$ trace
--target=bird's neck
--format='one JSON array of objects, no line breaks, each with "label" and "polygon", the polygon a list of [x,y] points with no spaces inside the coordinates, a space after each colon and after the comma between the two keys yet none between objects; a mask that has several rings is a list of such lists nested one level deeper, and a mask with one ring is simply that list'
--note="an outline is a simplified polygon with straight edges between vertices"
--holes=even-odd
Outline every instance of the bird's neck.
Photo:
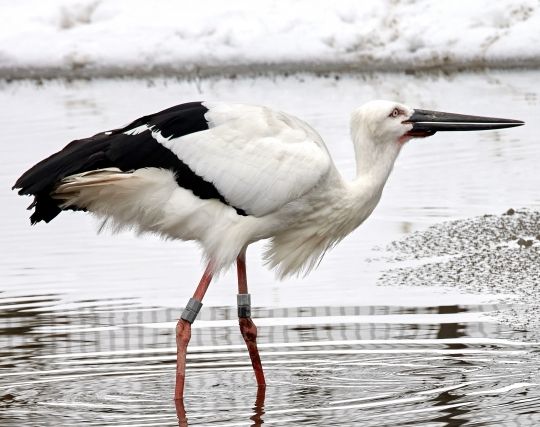
[{"label": "bird's neck", "polygon": [[286,228],[283,233],[273,237],[271,250],[269,251],[270,265],[280,265],[280,275],[286,275],[304,268],[308,271],[315,267],[325,252],[361,224],[371,213],[379,201],[384,186],[400,149],[398,144],[376,143],[360,135],[353,135],[356,154],[357,176],[352,182],[346,182],[339,173],[329,175],[325,183],[327,187],[313,194],[312,198],[307,195],[305,201],[313,210],[309,213],[303,210],[295,219],[294,224]]},{"label": "bird's neck", "polygon": [[354,146],[356,161],[356,167],[357,173],[354,182],[362,187],[368,185],[381,192],[391,172],[402,145],[400,142],[376,141],[363,129],[357,129],[352,135]]}]

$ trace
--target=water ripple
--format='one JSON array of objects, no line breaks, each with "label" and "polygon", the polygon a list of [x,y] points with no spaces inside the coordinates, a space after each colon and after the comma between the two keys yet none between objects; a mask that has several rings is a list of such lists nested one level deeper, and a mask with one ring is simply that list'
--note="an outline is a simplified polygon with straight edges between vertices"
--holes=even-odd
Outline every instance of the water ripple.
[{"label": "water ripple", "polygon": [[[223,318],[224,308],[207,309],[202,326],[193,330],[193,344],[188,355],[188,375],[184,410],[175,407],[172,400],[175,359],[173,320],[180,311],[147,307],[110,317],[110,312],[90,313],[84,308],[66,313],[46,308],[51,296],[39,312],[27,311],[29,306],[41,299],[21,297],[0,303],[11,307],[10,326],[0,331],[7,339],[3,350],[7,356],[19,355],[18,364],[0,369],[2,419],[9,423],[25,423],[37,426],[54,424],[103,426],[200,425],[293,425],[298,424],[329,425],[337,419],[341,425],[424,425],[435,425],[443,419],[449,425],[461,425],[469,420],[490,425],[516,419],[533,424],[539,420],[533,408],[540,403],[540,382],[537,365],[537,343],[528,341],[484,316],[477,316],[495,309],[493,305],[414,309],[410,307],[309,307],[289,308],[288,313],[324,312],[327,316],[293,317],[291,322],[281,322],[280,310],[255,309],[255,316],[264,315],[259,330],[261,353],[266,370],[268,385],[263,397],[254,384],[249,358],[232,319]],[[37,406],[47,409],[36,412],[29,409]],[[217,321],[223,333],[215,334]],[[299,322],[310,329],[296,328]],[[163,319],[157,328],[155,319]],[[346,315],[352,310],[358,315]]]}]

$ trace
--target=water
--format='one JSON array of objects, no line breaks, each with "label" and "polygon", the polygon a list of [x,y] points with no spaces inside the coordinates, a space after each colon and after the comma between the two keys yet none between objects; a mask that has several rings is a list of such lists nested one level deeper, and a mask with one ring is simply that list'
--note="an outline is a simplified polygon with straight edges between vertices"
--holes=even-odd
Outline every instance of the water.
[{"label": "water", "polygon": [[[234,309],[230,307],[214,307],[204,311],[201,320],[195,324],[188,361],[188,381],[185,409],[179,407],[180,425],[187,417],[190,425],[290,425],[332,425],[337,419],[341,425],[408,425],[535,425],[540,419],[535,409],[540,402],[536,343],[523,341],[523,335],[482,317],[484,312],[494,310],[494,305],[413,308],[397,307],[296,307],[257,310],[262,355],[269,385],[264,396],[256,390],[249,361],[238,333]],[[175,352],[173,319],[178,317],[180,310],[139,306],[127,301],[88,301],[86,307],[71,311],[54,311],[56,295],[2,301],[3,372],[0,420],[6,425],[115,425],[179,425],[172,398]]]},{"label": "water", "polygon": [[[445,220],[501,213],[512,207],[540,208],[537,171],[539,149],[537,71],[441,76],[388,75],[329,78],[301,77],[190,81],[161,80],[151,81],[122,80],[61,83],[3,83],[0,87],[0,122],[3,132],[0,155],[0,201],[2,205],[0,287],[0,425],[75,425],[118,426],[187,425],[420,425],[424,426],[537,425],[539,397],[538,347],[532,330],[516,330],[500,323],[493,313],[506,311],[510,303],[493,294],[472,294],[438,283],[435,287],[377,286],[377,280],[388,266],[371,249]],[[175,407],[172,399],[175,355],[174,325],[201,272],[196,246],[148,237],[95,235],[96,224],[87,214],[65,213],[50,224],[30,228],[25,207],[31,202],[6,190],[28,166],[74,139],[123,124],[138,116],[186,100],[207,99],[262,103],[297,114],[314,125],[325,138],[339,168],[350,178],[354,171],[352,148],[348,139],[348,114],[353,107],[372,98],[399,99],[417,107],[522,119],[529,123],[525,127],[497,132],[439,135],[409,144],[402,153],[374,216],[326,257],[317,271],[306,278],[279,283],[260,264],[260,243],[248,252],[248,271],[262,358],[269,383],[264,396],[257,390],[235,317],[235,277],[229,272],[210,287],[189,348],[185,408]]]}]

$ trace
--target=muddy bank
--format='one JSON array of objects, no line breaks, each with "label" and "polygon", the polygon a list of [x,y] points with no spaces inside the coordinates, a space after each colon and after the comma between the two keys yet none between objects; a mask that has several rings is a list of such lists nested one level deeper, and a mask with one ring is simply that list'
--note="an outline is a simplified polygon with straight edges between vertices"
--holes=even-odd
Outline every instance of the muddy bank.
[{"label": "muddy bank", "polygon": [[395,241],[383,249],[388,253],[383,257],[390,262],[391,268],[383,273],[379,280],[379,285],[438,286],[456,287],[465,292],[504,294],[515,304],[508,312],[499,313],[502,319],[514,327],[540,331],[540,246],[540,212],[523,209],[509,209],[506,213],[499,215],[486,215],[469,219],[452,221],[434,225],[423,231],[415,232],[403,239]]},{"label": "muddy bank", "polygon": [[540,68],[540,58],[488,59],[457,60],[450,62],[436,58],[412,64],[408,61],[376,61],[370,59],[366,61],[313,61],[251,62],[230,64],[204,65],[187,63],[171,64],[140,65],[126,66],[103,65],[81,62],[59,66],[0,66],[0,78],[9,81],[18,80],[89,79],[112,78],[135,78],[139,79],[162,78],[195,79],[219,77],[235,79],[239,77],[250,78],[294,75],[295,74],[311,74],[318,77],[331,77],[339,79],[341,74],[386,73],[403,72],[409,74],[452,74],[464,72],[485,72],[491,70],[536,70]]}]

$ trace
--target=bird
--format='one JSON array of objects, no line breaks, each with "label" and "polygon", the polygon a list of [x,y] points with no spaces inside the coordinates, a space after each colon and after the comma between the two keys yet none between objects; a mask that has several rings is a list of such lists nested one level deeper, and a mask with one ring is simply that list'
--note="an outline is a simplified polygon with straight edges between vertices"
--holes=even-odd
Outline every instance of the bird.
[{"label": "bird", "polygon": [[56,153],[34,165],[19,178],[13,187],[21,195],[33,195],[31,223],[49,222],[64,210],[89,211],[115,232],[128,229],[141,233],[153,233],[166,238],[197,242],[201,246],[206,268],[193,295],[186,305],[176,326],[177,353],[175,399],[182,400],[184,395],[186,355],[191,333],[191,326],[200,310],[203,298],[213,278],[219,273],[236,263],[238,284],[237,304],[240,330],[247,347],[258,386],[264,387],[266,382],[256,341],[257,329],[251,318],[251,295],[247,292],[246,251],[250,244],[260,240],[268,240],[264,260],[280,279],[296,274],[306,274],[316,267],[326,252],[365,221],[377,205],[398,154],[410,139],[428,137],[440,131],[470,131],[508,128],[523,125],[519,120],[475,116],[417,109],[396,101],[374,100],[352,111],[350,122],[350,132],[356,160],[356,177],[351,181],[344,179],[336,167],[321,136],[306,122],[292,115],[263,106],[235,103],[201,101],[184,103],[137,119],[125,126],[73,141]]}]

